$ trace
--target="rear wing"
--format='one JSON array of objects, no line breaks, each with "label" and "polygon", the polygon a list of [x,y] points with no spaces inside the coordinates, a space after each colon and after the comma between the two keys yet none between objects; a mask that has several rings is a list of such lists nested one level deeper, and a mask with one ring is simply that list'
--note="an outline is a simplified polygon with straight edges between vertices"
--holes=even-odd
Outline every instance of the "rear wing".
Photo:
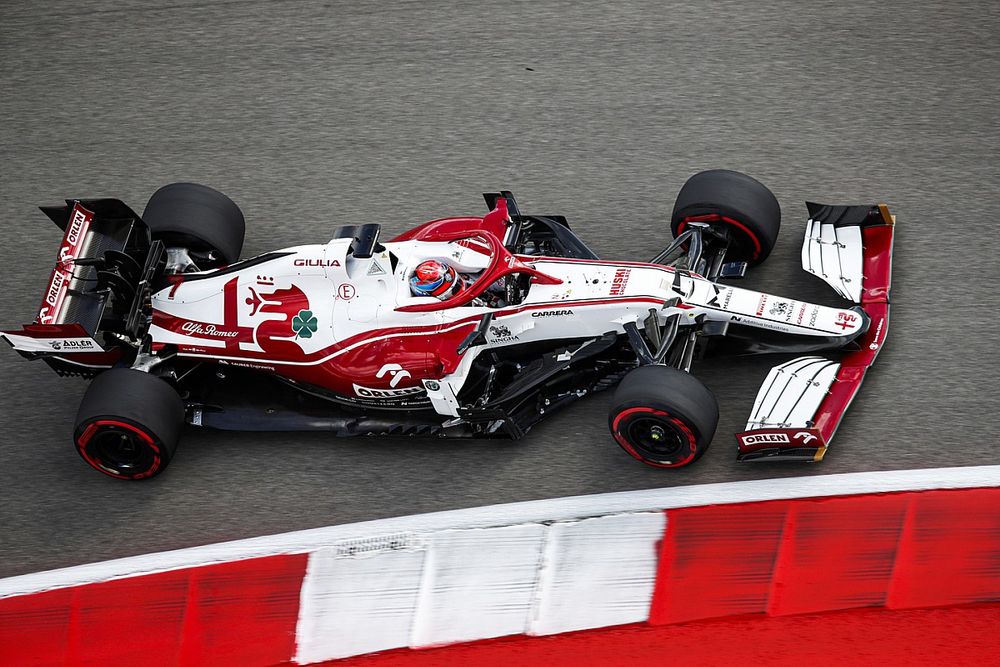
[{"label": "rear wing", "polygon": [[[59,361],[54,367],[65,370],[67,365],[95,369],[110,367],[120,356],[122,338],[135,342],[144,332],[144,307],[148,297],[148,289],[163,255],[162,244],[151,241],[148,229],[139,216],[118,199],[94,199],[90,200],[67,200],[64,206],[44,207],[40,208],[64,233],[35,321],[17,330],[4,331],[0,333],[22,356]],[[109,341],[104,333],[118,334],[116,339]]]},{"label": "rear wing", "polygon": [[835,206],[807,203],[809,216],[802,252],[802,268],[824,280],[841,296],[860,305],[871,321],[867,331],[855,341],[857,348],[844,354],[839,361],[816,357],[801,357],[773,368],[761,386],[745,430],[737,435],[739,461],[767,460],[819,461],[824,457],[829,443],[885,341],[888,329],[892,255],[895,218],[884,203],[871,206]]}]

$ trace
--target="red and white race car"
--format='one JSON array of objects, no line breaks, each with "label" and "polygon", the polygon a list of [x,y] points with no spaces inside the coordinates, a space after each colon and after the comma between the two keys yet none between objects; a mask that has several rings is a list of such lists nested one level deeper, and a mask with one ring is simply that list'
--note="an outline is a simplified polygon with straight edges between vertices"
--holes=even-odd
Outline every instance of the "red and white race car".
[{"label": "red and white race car", "polygon": [[[704,453],[716,430],[719,409],[712,393],[688,371],[705,354],[781,352],[801,355],[774,368],[764,381],[744,432],[737,435],[739,460],[819,460],[887,335],[893,219],[885,206],[808,206],[809,218],[802,254],[803,268],[823,279],[854,306],[837,309],[727,285],[767,257],[779,233],[780,211],[774,195],[758,181],[737,172],[718,170],[695,174],[680,190],[672,217],[673,243],[649,262],[602,261],[571,231],[564,217],[521,214],[510,192],[487,193],[488,215],[434,220],[383,243],[376,223],[339,227],[329,242],[288,248],[239,261],[244,235],[244,215],[227,196],[204,186],[179,182],[156,191],[141,217],[117,199],[75,200],[42,210],[66,232],[36,322],[1,334],[22,356],[42,359],[59,373],[93,378],[80,405],[74,437],[79,454],[96,469],[120,479],[148,479],[170,463],[184,423],[226,430],[323,430],[338,435],[394,435],[520,438],[541,418],[573,400],[618,384],[608,422],[615,441],[636,459],[661,468],[687,465]],[[415,268],[429,260],[460,277],[454,288],[433,297],[413,289]]]}]

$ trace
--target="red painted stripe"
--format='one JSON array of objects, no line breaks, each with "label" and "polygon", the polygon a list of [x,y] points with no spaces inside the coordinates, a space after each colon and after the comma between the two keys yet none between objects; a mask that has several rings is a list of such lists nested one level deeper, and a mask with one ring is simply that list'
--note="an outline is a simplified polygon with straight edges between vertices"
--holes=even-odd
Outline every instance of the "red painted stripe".
[{"label": "red painted stripe", "polygon": [[908,494],[881,495],[791,503],[789,514],[773,579],[768,614],[785,615],[883,605],[888,589],[907,505],[912,496]]},{"label": "red painted stripe", "polygon": [[765,612],[769,596],[771,577],[783,533],[789,502],[780,502],[686,508],[668,511],[666,533],[662,543],[657,577],[650,612],[650,624],[665,624],[722,616]]},{"label": "red painted stripe", "polygon": [[1000,489],[916,492],[684,508],[667,511],[667,523],[650,613],[650,623],[663,624],[749,613],[788,615],[866,606],[917,607],[1000,600]]},{"label": "red painted stripe", "polygon": [[182,665],[242,666],[275,664],[286,660],[293,654],[301,585],[308,558],[307,553],[237,561],[193,570],[188,597],[184,636],[179,661]]},{"label": "red painted stripe", "polygon": [[1000,488],[940,491],[914,495],[904,526],[903,537],[895,565],[893,580],[886,605],[895,608],[947,605],[981,601],[1000,600]]},{"label": "red painted stripe", "polygon": [[846,665],[884,665],[901,666],[994,664],[1000,648],[1000,605],[923,610],[854,610],[846,612],[788,617],[750,617],[661,626],[630,625],[544,637],[513,637],[418,651],[405,649],[320,664],[341,667],[362,667],[472,665],[482,667],[540,666],[545,667],[568,667],[622,665],[633,667],[728,667],[732,665],[766,665],[786,667],[842,667]]},{"label": "red painted stripe", "polygon": [[67,649],[67,662],[71,664],[115,665],[120,664],[166,665],[176,661],[184,619],[183,597],[187,586],[188,571],[176,571],[138,578],[130,578],[82,587],[75,591],[73,609],[76,614],[75,622],[70,625],[70,638]]},{"label": "red painted stripe", "polygon": [[0,665],[61,665],[66,662],[68,638],[68,629],[71,624],[75,588],[66,588],[36,594],[0,600]]},{"label": "red painted stripe", "polygon": [[0,600],[0,664],[25,666],[51,664],[115,666],[120,665],[267,665],[288,661],[293,654],[300,588],[308,556],[300,555],[266,557],[134,577]]}]

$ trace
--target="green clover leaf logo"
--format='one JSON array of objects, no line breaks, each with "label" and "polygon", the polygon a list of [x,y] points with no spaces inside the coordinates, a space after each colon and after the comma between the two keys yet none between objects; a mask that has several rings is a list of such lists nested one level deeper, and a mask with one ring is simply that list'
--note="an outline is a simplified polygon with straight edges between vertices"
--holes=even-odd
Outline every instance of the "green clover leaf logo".
[{"label": "green clover leaf logo", "polygon": [[293,317],[291,326],[296,335],[296,338],[311,338],[312,334],[317,331],[318,327],[317,319],[310,310],[300,310],[298,314]]}]

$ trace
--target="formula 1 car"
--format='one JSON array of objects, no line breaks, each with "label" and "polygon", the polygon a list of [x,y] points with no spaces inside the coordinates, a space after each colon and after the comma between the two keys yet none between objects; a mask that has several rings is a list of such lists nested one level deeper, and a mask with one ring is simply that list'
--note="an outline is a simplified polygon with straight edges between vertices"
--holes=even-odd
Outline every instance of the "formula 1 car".
[{"label": "formula 1 car", "polygon": [[[781,213],[775,196],[759,182],[737,171],[713,170],[691,176],[677,196],[671,223],[673,242],[648,262],[602,261],[578,238],[562,215],[522,215],[511,192],[486,193],[487,215],[433,220],[382,243],[379,224],[342,225],[326,243],[287,248],[239,261],[246,223],[235,202],[211,188],[186,182],[167,185],[152,195],[141,217],[117,199],[79,199],[42,209],[65,233],[36,321],[1,335],[24,357],[43,360],[60,374],[92,378],[77,413],[74,444],[86,463],[120,480],[150,478],[169,465],[184,423],[221,429],[326,431],[338,436],[381,435],[520,438],[543,417],[581,396],[616,386],[609,421],[612,436],[628,454],[649,465],[667,468],[689,465],[703,454],[715,434],[719,409],[713,395],[689,370],[704,354],[791,353],[803,355],[774,367],[763,383],[744,432],[737,435],[739,460],[819,460],[887,335],[893,219],[885,205],[839,206],[808,204],[809,217],[801,259],[805,270],[823,279],[854,306],[835,308],[725,285],[768,257],[778,235]],[[409,280],[417,265],[432,257],[467,276],[462,288],[442,299],[413,295]]]}]

